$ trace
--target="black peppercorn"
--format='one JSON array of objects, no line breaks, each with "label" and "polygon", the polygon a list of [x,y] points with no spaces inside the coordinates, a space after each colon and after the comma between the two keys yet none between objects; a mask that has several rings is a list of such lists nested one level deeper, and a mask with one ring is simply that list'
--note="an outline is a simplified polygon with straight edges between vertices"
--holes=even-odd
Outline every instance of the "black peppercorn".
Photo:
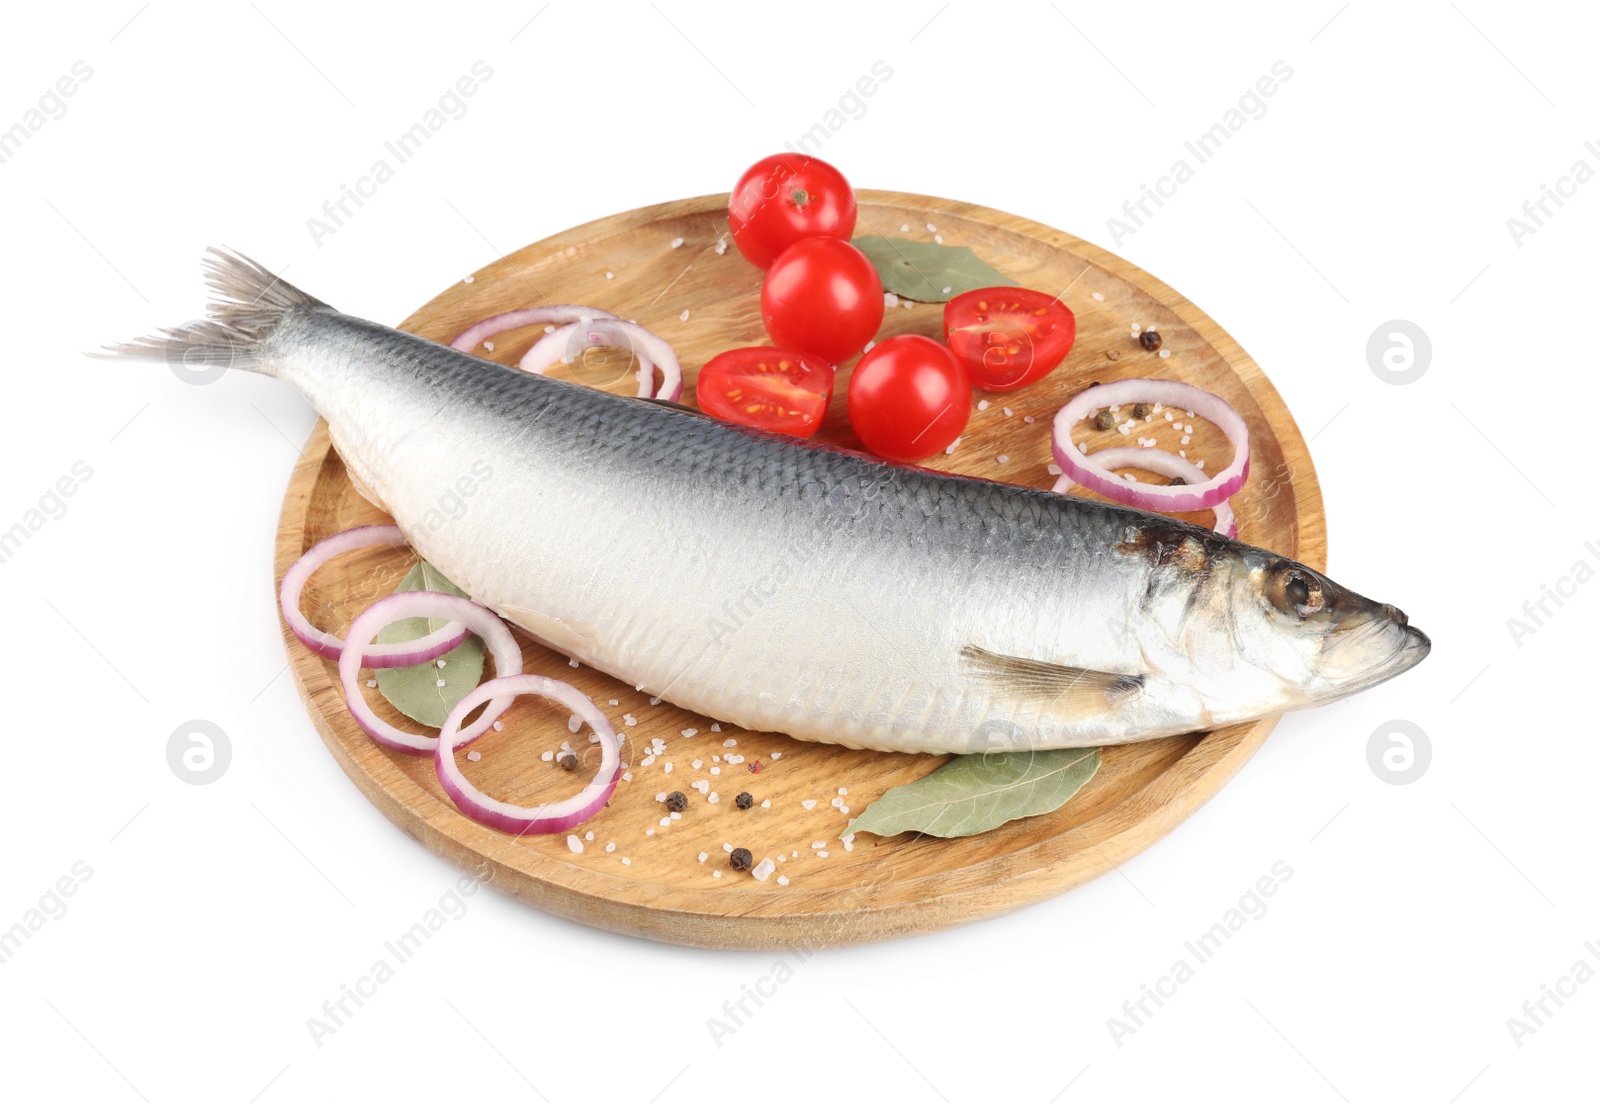
[{"label": "black peppercorn", "polygon": [[1115,425],[1115,419],[1109,409],[1103,409],[1095,414],[1093,421],[1095,428],[1102,431],[1112,430]]},{"label": "black peppercorn", "polygon": [[1133,408],[1133,416],[1138,419],[1144,419],[1151,414],[1151,406],[1147,403],[1136,403]]},{"label": "black peppercorn", "polygon": [[685,810],[687,806],[687,799],[684,793],[677,791],[673,791],[667,795],[664,802],[669,811],[676,812],[681,812]]},{"label": "black peppercorn", "polygon": [[1187,484],[1187,481],[1181,477],[1172,477],[1169,482],[1169,486],[1182,486]]},{"label": "black peppercorn", "polygon": [[735,798],[735,804],[738,809],[745,810],[751,808],[753,804],[753,796],[748,792],[741,792]]},{"label": "black peppercorn", "polygon": [[559,766],[563,769],[569,772],[577,771],[578,766],[578,759],[575,753],[571,751],[562,751],[556,760]]},{"label": "black peppercorn", "polygon": [[753,858],[750,849],[739,847],[733,850],[729,856],[730,867],[737,871],[747,871],[752,867]]},{"label": "black peppercorn", "polygon": [[1159,333],[1152,329],[1143,332],[1139,337],[1140,344],[1147,351],[1156,351],[1160,349],[1162,345],[1162,339]]}]

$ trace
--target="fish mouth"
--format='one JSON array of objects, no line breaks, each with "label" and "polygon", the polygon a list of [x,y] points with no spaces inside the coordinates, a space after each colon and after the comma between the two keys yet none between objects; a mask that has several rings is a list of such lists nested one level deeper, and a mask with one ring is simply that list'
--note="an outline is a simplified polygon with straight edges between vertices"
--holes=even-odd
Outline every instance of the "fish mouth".
[{"label": "fish mouth", "polygon": [[1376,605],[1343,618],[1324,640],[1318,662],[1319,673],[1333,689],[1333,699],[1353,694],[1399,676],[1419,664],[1431,651],[1431,639],[1419,629],[1410,625],[1405,613],[1391,604]]}]

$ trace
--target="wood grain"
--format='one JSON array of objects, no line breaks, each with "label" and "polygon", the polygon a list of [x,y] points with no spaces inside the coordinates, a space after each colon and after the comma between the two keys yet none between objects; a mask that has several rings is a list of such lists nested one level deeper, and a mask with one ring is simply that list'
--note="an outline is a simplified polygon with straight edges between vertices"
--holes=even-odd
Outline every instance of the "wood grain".
[{"label": "wood grain", "polygon": [[[601,928],[670,942],[718,948],[824,947],[934,930],[1018,909],[1101,875],[1165,835],[1214,794],[1263,743],[1275,720],[1107,750],[1098,776],[1065,808],[962,840],[861,835],[847,852],[836,837],[849,819],[829,803],[842,787],[855,814],[888,788],[931,772],[943,758],[841,749],[725,727],[635,692],[631,687],[522,640],[526,669],[569,680],[595,699],[623,734],[634,777],[584,829],[596,835],[579,855],[561,837],[515,839],[460,815],[438,786],[430,760],[389,752],[368,740],[345,711],[334,665],[305,649],[284,629],[294,679],[319,734],[350,779],[390,820],[429,849],[532,905]],[[956,451],[936,461],[950,471],[1049,487],[1049,419],[1067,397],[1091,382],[1134,376],[1175,377],[1218,393],[1238,409],[1252,429],[1252,478],[1234,502],[1244,539],[1322,568],[1326,547],[1320,492],[1304,441],[1276,392],[1249,356],[1196,306],[1130,263],[1066,233],[974,205],[900,193],[863,191],[858,232],[931,239],[930,222],[947,243],[964,244],[1024,285],[1059,293],[1078,316],[1078,340],[1064,368],[1021,392],[986,396]],[[527,246],[453,285],[402,323],[404,329],[444,342],[476,320],[522,305],[587,302],[635,319],[676,346],[692,403],[694,369],[720,350],[766,342],[758,311],[759,274],[726,241],[725,196],[712,195],[617,214]],[[579,782],[539,755],[571,739],[593,766],[597,751],[566,730],[567,713],[526,697],[507,714],[505,730],[480,740],[481,762],[460,761],[473,782],[501,798],[527,803],[572,792]],[[276,578],[313,543],[343,528],[387,519],[355,493],[319,422],[288,482],[277,541]],[[302,604],[313,623],[342,633],[362,607],[393,589],[410,564],[405,551],[374,550],[338,558],[312,580]],[[631,395],[632,378],[625,351],[596,352],[556,372]],[[942,305],[890,308],[878,339],[901,333],[941,334]],[[788,887],[731,871],[723,844],[749,847],[756,858],[798,855],[778,865]],[[1215,471],[1229,459],[1225,443],[1209,425],[1195,424],[1188,455]],[[513,365],[543,328],[497,335],[489,357]],[[854,445],[844,416],[845,364],[822,438]],[[677,789],[693,797],[684,817],[663,829],[657,793]],[[1146,352],[1131,335],[1132,324],[1159,329],[1169,357]],[[667,754],[642,767],[641,750],[656,736],[667,740]],[[712,758],[733,751],[749,759],[711,776]],[[704,778],[720,796],[715,806],[697,797],[688,784]],[[742,789],[772,806],[737,811],[732,799]],[[1119,434],[1085,431],[1090,448],[1126,442]],[[1169,448],[1178,449],[1175,431],[1148,428]],[[369,698],[396,723],[405,723],[374,691]]]}]

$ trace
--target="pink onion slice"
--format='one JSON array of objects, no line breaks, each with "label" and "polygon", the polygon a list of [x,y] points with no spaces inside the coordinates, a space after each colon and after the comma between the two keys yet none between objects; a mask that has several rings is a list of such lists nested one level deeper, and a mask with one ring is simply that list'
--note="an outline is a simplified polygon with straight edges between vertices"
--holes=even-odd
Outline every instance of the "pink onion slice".
[{"label": "pink onion slice", "polygon": [[[285,575],[280,588],[280,604],[287,624],[299,640],[318,655],[331,660],[339,659],[345,643],[339,636],[313,627],[300,610],[299,601],[306,584],[317,569],[334,557],[353,550],[376,546],[406,546],[407,540],[399,527],[392,525],[371,525],[343,531],[314,545],[293,564]],[[367,668],[407,667],[432,661],[460,645],[469,631],[460,622],[451,622],[426,636],[406,642],[373,645],[367,648],[360,659],[361,666]]]},{"label": "pink onion slice", "polygon": [[616,318],[613,314],[602,309],[581,305],[552,305],[542,307],[516,310],[499,314],[480,321],[459,334],[450,344],[454,349],[473,353],[482,342],[501,332],[525,326],[541,324],[563,325],[595,319],[609,319]]},{"label": "pink onion slice", "polygon": [[[676,402],[681,397],[683,385],[681,369],[672,347],[661,338],[645,328],[623,320],[608,318],[590,321],[593,327],[580,323],[569,324],[541,337],[522,358],[519,367],[527,372],[542,374],[552,364],[569,359],[569,342],[581,332],[585,348],[616,345],[613,331],[627,339],[632,353],[638,361],[639,396]],[[662,381],[658,391],[654,386],[653,369],[660,367]]]},{"label": "pink onion slice", "polygon": [[[575,827],[602,809],[616,787],[620,772],[620,743],[609,721],[590,698],[568,684],[535,674],[521,674],[488,680],[463,698],[445,720],[435,751],[435,767],[442,787],[464,813],[488,826],[519,835],[563,832]],[[591,783],[569,799],[529,808],[494,799],[474,787],[461,772],[454,757],[455,735],[462,720],[475,706],[496,696],[491,705],[521,694],[535,694],[560,704],[591,726],[600,740],[602,762]]]},{"label": "pink onion slice", "polygon": [[[1171,380],[1132,378],[1088,388],[1074,396],[1054,417],[1051,448],[1058,464],[1076,483],[1129,506],[1156,512],[1189,511],[1209,508],[1234,495],[1245,482],[1249,471],[1249,429],[1236,411],[1218,397],[1194,386]],[[1215,424],[1235,447],[1235,455],[1229,465],[1202,483],[1182,486],[1131,485],[1081,451],[1071,436],[1076,423],[1101,408],[1139,402],[1157,403],[1191,412]]]},{"label": "pink onion slice", "polygon": [[[1204,483],[1207,475],[1192,462],[1167,451],[1149,447],[1113,447],[1091,453],[1088,458],[1105,469],[1134,468],[1163,476],[1181,478],[1193,484]],[[1235,515],[1228,500],[1223,500],[1211,506],[1215,516],[1214,529],[1228,538],[1237,538],[1237,525]],[[1067,494],[1076,483],[1064,473],[1057,480],[1052,491]],[[1137,486],[1125,485],[1128,489]]]},{"label": "pink onion slice", "polygon": [[[419,617],[449,619],[460,623],[479,634],[488,646],[499,674],[521,673],[522,653],[509,629],[497,616],[476,603],[450,594],[425,591],[399,592],[377,601],[360,614],[350,628],[349,637],[339,657],[339,673],[349,710],[366,733],[382,745],[408,753],[431,753],[439,746],[436,738],[403,731],[380,719],[367,703],[358,681],[362,652],[383,627],[401,618]],[[465,745],[485,732],[513,701],[511,694],[495,698],[476,721],[464,731],[451,730],[456,745]],[[465,711],[453,717],[457,727]]]}]

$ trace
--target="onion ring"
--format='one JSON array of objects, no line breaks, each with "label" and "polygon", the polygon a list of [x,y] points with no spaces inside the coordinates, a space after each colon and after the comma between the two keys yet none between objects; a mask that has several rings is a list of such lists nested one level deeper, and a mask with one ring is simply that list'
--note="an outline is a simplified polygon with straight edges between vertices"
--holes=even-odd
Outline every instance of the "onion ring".
[{"label": "onion ring", "polygon": [[[1235,494],[1244,484],[1249,472],[1249,433],[1243,418],[1220,398],[1194,386],[1171,380],[1132,378],[1088,388],[1074,396],[1053,418],[1052,451],[1064,474],[1079,484],[1126,505],[1157,512],[1188,511],[1210,508]],[[1136,402],[1154,402],[1196,413],[1216,425],[1235,447],[1235,455],[1229,465],[1200,485],[1131,487],[1104,466],[1090,460],[1071,438],[1074,425],[1097,409]]]},{"label": "onion ring", "polygon": [[[434,754],[436,773],[445,791],[464,813],[483,824],[518,835],[558,833],[571,829],[601,810],[615,789],[620,773],[620,743],[611,725],[592,700],[568,684],[535,674],[521,674],[489,680],[465,696],[445,719]],[[462,774],[454,757],[455,736],[462,720],[477,705],[493,698],[491,705],[520,694],[535,694],[564,706],[592,727],[600,740],[603,760],[592,782],[569,799],[529,808],[493,799],[477,789]]]},{"label": "onion ring", "polygon": [[[664,340],[645,328],[623,320],[609,318],[590,321],[617,331],[628,339],[630,351],[639,363],[639,396],[676,402],[682,395],[682,373],[674,351]],[[550,365],[567,360],[568,344],[584,323],[571,323],[541,337],[520,360],[519,367],[524,371],[542,375]],[[584,334],[586,347],[615,345],[611,337],[601,329],[593,329]],[[660,367],[662,379],[659,391],[654,388],[653,370]]]},{"label": "onion ring", "polygon": [[479,344],[499,333],[520,327],[539,324],[553,324],[562,325],[598,319],[617,318],[613,314],[602,309],[579,305],[553,305],[502,313],[480,321],[459,334],[449,343],[453,348],[465,352],[475,352]]},{"label": "onion ring", "polygon": [[[1164,450],[1147,447],[1111,447],[1086,456],[1104,469],[1135,468],[1159,475],[1179,478],[1193,482],[1203,482],[1207,479],[1205,473],[1190,461]],[[1229,538],[1236,538],[1238,533],[1235,515],[1228,500],[1223,500],[1211,506],[1215,516],[1214,530]],[[1066,494],[1076,483],[1064,472],[1057,480],[1051,491]]]},{"label": "onion ring", "polygon": [[[301,642],[318,655],[331,660],[339,660],[345,644],[337,635],[314,628],[301,612],[299,602],[306,583],[318,568],[334,557],[353,550],[376,546],[405,546],[408,542],[398,526],[374,525],[354,528],[338,533],[312,546],[287,570],[280,587],[280,603],[286,623]],[[371,645],[361,656],[361,668],[407,667],[432,661],[460,645],[467,635],[467,629],[459,622],[453,621],[426,636],[406,642]]]},{"label": "onion ring", "polygon": [[[426,591],[399,592],[377,601],[359,615],[350,628],[349,637],[339,657],[339,673],[349,710],[363,730],[381,745],[407,753],[432,753],[440,742],[435,738],[403,731],[378,718],[367,703],[357,680],[363,651],[381,629],[400,618],[419,617],[452,619],[481,635],[494,658],[497,674],[521,673],[522,653],[509,629],[496,615],[474,602],[450,594]],[[506,695],[495,698],[476,722],[462,732],[451,731],[455,745],[464,745],[483,734],[511,704],[514,697]],[[462,713],[451,715],[458,728]]]}]

